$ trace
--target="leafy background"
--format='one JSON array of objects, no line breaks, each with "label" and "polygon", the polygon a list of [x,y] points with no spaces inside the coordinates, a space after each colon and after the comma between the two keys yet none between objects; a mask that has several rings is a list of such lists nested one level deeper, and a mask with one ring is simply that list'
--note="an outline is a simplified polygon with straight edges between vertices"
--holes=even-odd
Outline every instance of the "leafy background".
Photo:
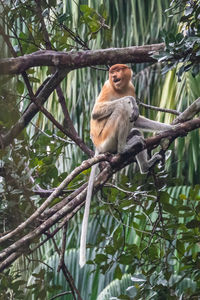
[{"label": "leafy background", "polygon": [[[83,299],[170,299],[197,299],[200,293],[199,254],[199,213],[200,209],[199,176],[200,172],[199,131],[196,130],[184,138],[180,138],[171,146],[165,170],[162,166],[149,175],[140,175],[133,164],[126,168],[111,181],[93,201],[89,225],[87,254],[89,262],[81,271],[78,264],[79,239],[82,216],[82,211],[68,223],[67,238],[66,262]],[[174,39],[181,30],[177,23],[184,12],[169,11],[170,1],[120,0],[112,1],[79,0],[75,1],[55,1],[43,2],[43,13],[53,49],[64,51],[77,50],[82,47],[76,38],[80,36],[84,48],[96,49],[112,47],[151,44]],[[36,182],[44,188],[56,187],[60,181],[87,157],[77,146],[69,141],[40,113],[10,148],[1,152],[1,164],[7,168],[9,176],[0,181],[2,200],[0,206],[2,229],[6,218],[10,221],[7,226],[11,229],[27,217],[41,203],[41,199],[31,193],[30,175],[36,176]],[[68,291],[69,287],[61,272],[56,272],[59,260],[51,239],[31,255],[17,261],[11,269],[0,275],[0,297],[7,299],[49,299],[63,291]],[[162,63],[130,65],[134,73],[133,79],[138,98],[144,103],[182,111],[200,95],[199,75],[192,77],[192,70],[180,74],[180,64],[162,74]],[[96,98],[107,76],[105,70],[86,68],[72,71],[62,83],[62,87],[74,126],[87,145],[92,146],[89,136],[89,125],[90,113]],[[1,3],[3,12],[1,22],[14,37],[12,43],[18,55],[26,54],[45,47],[38,17],[35,11],[35,3],[28,1],[15,1],[11,10],[9,5]],[[9,128],[29,103],[22,79],[19,75],[17,79],[11,78],[8,84],[4,83],[1,90],[5,100],[0,102],[0,126]],[[44,67],[40,69],[31,69],[29,73],[35,92],[51,71]],[[63,115],[55,93],[49,99],[46,107],[62,124]],[[141,113],[150,118],[169,123],[173,121],[173,116],[140,108]],[[75,189],[85,180],[90,172],[84,172],[68,188]],[[61,247],[62,237],[61,233],[56,236],[56,247]],[[102,27],[101,15],[110,29]],[[73,299],[71,295],[66,294],[59,299]],[[3,56],[9,56],[7,48],[3,47]],[[8,107],[5,111],[5,101]],[[70,31],[75,32],[75,37]],[[25,167],[29,167],[29,173]]]}]

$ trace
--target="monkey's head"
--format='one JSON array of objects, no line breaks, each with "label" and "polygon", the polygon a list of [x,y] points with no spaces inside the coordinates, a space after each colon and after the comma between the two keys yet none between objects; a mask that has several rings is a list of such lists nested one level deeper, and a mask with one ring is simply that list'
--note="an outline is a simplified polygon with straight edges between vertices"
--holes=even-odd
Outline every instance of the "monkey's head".
[{"label": "monkey's head", "polygon": [[118,92],[123,92],[128,86],[132,76],[132,72],[130,68],[126,65],[122,64],[114,64],[109,70],[109,81],[112,87]]}]

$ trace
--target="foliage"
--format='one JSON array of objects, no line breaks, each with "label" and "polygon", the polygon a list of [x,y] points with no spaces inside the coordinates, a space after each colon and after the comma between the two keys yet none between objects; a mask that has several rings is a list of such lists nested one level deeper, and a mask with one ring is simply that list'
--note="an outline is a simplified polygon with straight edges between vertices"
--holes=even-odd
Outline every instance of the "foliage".
[{"label": "foliage", "polygon": [[10,270],[9,270],[2,274],[0,274],[0,288],[1,286],[0,293],[0,299],[24,299],[24,291],[23,289],[26,282],[26,281],[21,279],[21,275],[20,272],[16,272],[13,274],[11,274]]},{"label": "foliage", "polygon": [[[178,141],[168,163],[170,175],[159,169],[148,175],[140,175],[132,165],[117,175],[108,186],[103,189],[93,201],[88,236],[88,264],[80,271],[78,264],[79,239],[82,214],[73,217],[68,224],[67,233],[67,248],[65,252],[65,262],[83,299],[183,299],[197,299],[200,292],[199,255],[200,206],[199,165],[199,132],[193,132],[187,139]],[[170,1],[65,1],[1,1],[1,23],[5,28],[16,55],[22,55],[50,47],[57,51],[69,51],[148,44],[159,42],[165,30],[166,51],[159,56],[161,63],[170,60],[164,71],[178,66],[178,83],[174,71],[168,72],[166,76],[161,76],[158,65],[137,64],[131,66],[134,72],[137,95],[147,103],[163,107],[179,108],[180,112],[199,96],[199,64],[199,1],[171,1],[171,6],[167,11]],[[45,117],[40,112],[28,127],[10,146],[0,152],[1,175],[0,188],[1,192],[0,213],[0,223],[2,230],[11,230],[24,221],[43,203],[44,199],[35,193],[35,189],[38,185],[46,191],[58,186],[67,175],[86,158],[86,155]],[[49,230],[41,239],[36,238],[31,247],[24,245],[24,256],[12,265],[11,269],[0,275],[0,298],[11,299],[23,299],[22,292],[30,299],[47,299],[70,289],[69,282],[61,271],[57,273],[60,257],[55,249],[61,250],[63,236],[60,232],[37,249],[38,245],[49,234]],[[89,113],[100,88],[106,77],[105,70],[81,69],[70,73],[61,85],[72,121],[80,137],[89,145]],[[17,79],[7,78],[1,83],[0,122],[1,133],[10,129],[30,103],[30,98],[23,78],[20,74]],[[39,69],[31,69],[27,73],[34,92],[52,71],[49,67]],[[57,95],[53,92],[45,106],[61,124],[65,125],[63,114]],[[76,189],[85,181],[89,172],[85,171],[75,178],[64,192],[63,198]],[[41,22],[40,7],[50,41],[50,44],[44,36],[44,29]],[[1,55],[5,57],[12,54],[11,48],[4,45]],[[151,111],[144,111],[148,117],[155,118],[157,114]],[[73,299],[72,294],[66,294],[59,299]],[[36,226],[34,222],[25,230],[31,232]],[[61,202],[62,197],[57,197],[51,205]],[[173,121],[167,115],[165,122]],[[179,19],[183,26],[176,25]],[[55,224],[52,231],[60,224]],[[187,149],[187,159],[184,158]],[[157,118],[164,118],[158,114]],[[168,18],[170,12],[173,16]]]},{"label": "foliage", "polygon": [[[161,171],[160,175],[154,175],[148,183],[135,190],[131,186],[129,197],[125,197],[122,193],[113,193],[111,188],[108,198],[110,203],[104,204],[102,209],[108,210],[111,205],[114,218],[117,222],[113,223],[111,227],[105,226],[100,231],[98,241],[101,242],[106,241],[100,253],[90,263],[98,266],[104,273],[114,267],[115,278],[121,279],[125,268],[126,272],[134,277],[139,275],[142,281],[132,279],[133,282],[132,287],[128,288],[125,298],[121,297],[117,299],[151,299],[177,299],[183,294],[185,299],[194,292],[199,293],[199,271],[198,267],[199,259],[198,235],[199,227],[199,217],[198,217],[200,193],[200,185],[192,189],[184,187],[172,188],[166,191],[160,185],[162,181],[165,186],[167,179]],[[117,295],[111,293],[110,296]],[[105,205],[109,206],[105,209]]]},{"label": "foliage", "polygon": [[180,19],[180,25],[178,34],[169,33],[165,32],[165,36],[164,41],[166,46],[165,51],[158,56],[160,62],[164,61],[168,62],[163,69],[163,74],[167,73],[170,70],[175,67],[179,64],[178,73],[177,71],[178,80],[181,81],[181,77],[184,72],[187,72],[191,69],[193,76],[196,76],[200,71],[200,22],[199,18],[200,12],[200,2],[187,0],[183,1],[177,0],[173,0],[168,10],[172,13],[171,18],[178,12],[184,12]]}]

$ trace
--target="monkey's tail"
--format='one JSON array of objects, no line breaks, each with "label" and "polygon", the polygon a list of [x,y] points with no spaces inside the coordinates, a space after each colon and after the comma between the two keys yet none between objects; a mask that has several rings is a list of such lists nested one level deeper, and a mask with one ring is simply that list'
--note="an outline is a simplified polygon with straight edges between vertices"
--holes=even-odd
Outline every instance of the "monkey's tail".
[{"label": "monkey's tail", "polygon": [[[86,197],[84,214],[83,219],[81,232],[80,247],[80,254],[79,263],[81,268],[85,265],[86,261],[86,238],[87,234],[88,222],[90,207],[94,182],[96,170],[98,164],[94,164],[96,165],[93,165],[91,171],[88,184],[87,193]],[[95,157],[97,154],[98,153],[95,153]]]}]

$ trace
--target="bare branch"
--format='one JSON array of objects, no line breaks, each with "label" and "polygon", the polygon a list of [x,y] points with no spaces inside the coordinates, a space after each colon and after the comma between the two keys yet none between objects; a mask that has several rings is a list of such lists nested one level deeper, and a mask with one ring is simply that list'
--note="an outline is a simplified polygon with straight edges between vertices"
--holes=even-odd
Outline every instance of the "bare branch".
[{"label": "bare branch", "polygon": [[51,298],[49,299],[51,300],[55,300],[53,299],[60,298],[62,296],[70,294],[72,294],[72,292],[70,291],[65,291],[67,292],[63,292],[56,295]]},{"label": "bare branch", "polygon": [[34,53],[14,58],[4,59],[0,60],[0,68],[2,74],[19,74],[23,72],[32,67],[43,66],[52,66],[58,68],[66,68],[69,70],[98,65],[103,65],[119,63],[135,63],[152,62],[156,62],[151,56],[156,53],[164,49],[164,43],[159,43],[161,44],[156,44],[140,46],[136,46],[123,48],[114,48],[95,50],[76,51],[64,52],[58,52],[51,50],[38,51]]},{"label": "bare branch", "polygon": [[188,120],[191,120],[196,114],[200,112],[200,97],[194,101],[187,109],[176,118],[173,122],[173,124],[176,124],[184,122]]},{"label": "bare branch", "polygon": [[66,248],[66,239],[67,229],[68,223],[66,223],[63,228],[62,241],[62,245],[60,253],[60,259],[58,267],[57,272],[60,272],[60,270],[64,263],[65,252]]},{"label": "bare branch", "polygon": [[141,101],[139,98],[136,98],[139,105],[140,105],[146,108],[154,110],[163,112],[172,114],[177,115],[179,116],[181,113],[175,110],[163,108],[158,107],[146,104],[142,102]]}]

